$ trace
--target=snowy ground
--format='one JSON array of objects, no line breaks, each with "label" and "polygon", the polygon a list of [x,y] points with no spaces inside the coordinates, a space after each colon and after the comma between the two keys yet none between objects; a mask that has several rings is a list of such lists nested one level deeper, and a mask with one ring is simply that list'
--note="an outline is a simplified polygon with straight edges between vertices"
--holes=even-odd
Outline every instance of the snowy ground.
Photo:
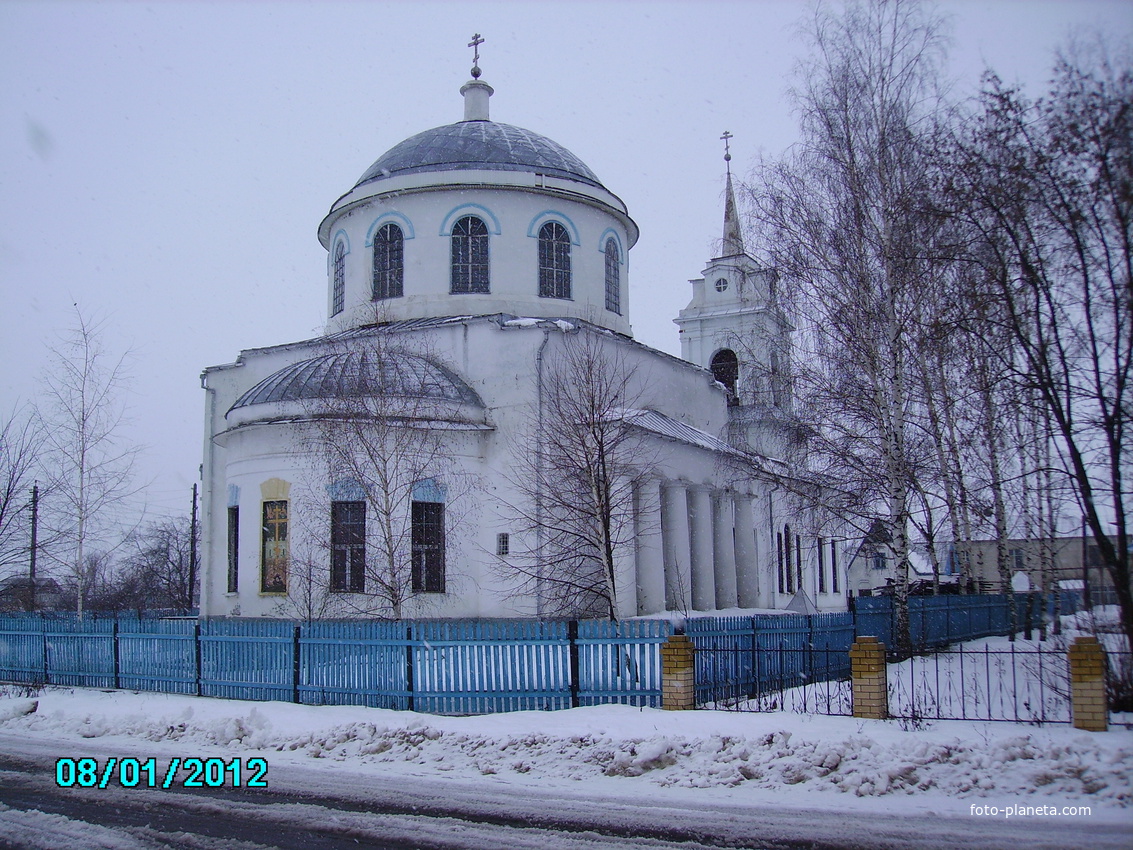
[{"label": "snowy ground", "polygon": [[[355,707],[308,707],[276,702],[259,703],[143,693],[51,688],[30,697],[9,691],[0,701],[0,737],[48,748],[59,757],[120,753],[158,757],[261,757],[269,761],[269,784],[315,767],[360,777],[449,780],[454,788],[498,788],[502,795],[517,786],[565,796],[585,792],[609,798],[671,801],[676,806],[723,804],[826,811],[832,815],[895,814],[923,821],[926,839],[940,830],[939,818],[963,820],[955,828],[976,830],[988,822],[1007,820],[1006,835],[1017,827],[1026,847],[1042,822],[1075,827],[1057,845],[1113,846],[1114,827],[1133,829],[1133,730],[1083,733],[1066,726],[936,721],[911,730],[896,722],[777,713],[672,712],[616,706],[471,717],[442,717]],[[18,844],[30,813],[0,805],[0,843]],[[1007,806],[1050,807],[1016,814],[1012,822]],[[998,807],[999,815],[973,814],[973,807]],[[1084,807],[1090,813],[1070,815],[1063,807]]]}]

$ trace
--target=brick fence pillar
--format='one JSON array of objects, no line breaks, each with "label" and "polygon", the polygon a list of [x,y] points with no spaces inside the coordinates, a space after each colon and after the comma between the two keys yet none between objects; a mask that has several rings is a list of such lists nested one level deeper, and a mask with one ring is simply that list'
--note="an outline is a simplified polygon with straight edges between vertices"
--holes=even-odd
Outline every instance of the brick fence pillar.
[{"label": "brick fence pillar", "polygon": [[1068,650],[1071,681],[1071,710],[1073,727],[1089,731],[1106,731],[1108,727],[1108,711],[1105,680],[1106,662],[1104,649],[1094,636],[1078,636]]},{"label": "brick fence pillar", "polygon": [[692,641],[687,635],[671,635],[661,647],[662,673],[662,708],[666,710],[692,710],[695,706],[694,649]]},{"label": "brick fence pillar", "polygon": [[885,645],[872,636],[860,636],[852,645],[850,650],[853,716],[872,719],[884,719],[888,717],[887,672],[885,654],[886,650]]}]

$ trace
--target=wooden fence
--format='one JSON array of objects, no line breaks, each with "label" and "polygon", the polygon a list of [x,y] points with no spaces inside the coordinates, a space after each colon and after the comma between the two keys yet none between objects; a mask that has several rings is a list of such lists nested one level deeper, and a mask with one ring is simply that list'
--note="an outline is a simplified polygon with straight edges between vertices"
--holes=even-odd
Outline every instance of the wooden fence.
[{"label": "wooden fence", "polygon": [[[436,713],[467,714],[618,703],[659,708],[662,694],[660,647],[675,630],[668,620],[586,621],[324,621],[308,623],[263,619],[108,619],[54,615],[0,615],[0,680],[167,692],[252,700],[281,700],[315,705],[348,704]],[[892,622],[890,599],[857,599],[853,611],[828,614],[689,618],[685,627],[696,649],[696,681],[698,702],[718,701],[722,695],[752,696],[801,684],[845,678],[849,673],[848,648],[857,635],[870,634],[888,641]],[[958,596],[910,599],[915,639],[935,645],[1007,632],[1006,596]],[[1063,612],[1075,610],[1076,600],[1067,600]]]}]

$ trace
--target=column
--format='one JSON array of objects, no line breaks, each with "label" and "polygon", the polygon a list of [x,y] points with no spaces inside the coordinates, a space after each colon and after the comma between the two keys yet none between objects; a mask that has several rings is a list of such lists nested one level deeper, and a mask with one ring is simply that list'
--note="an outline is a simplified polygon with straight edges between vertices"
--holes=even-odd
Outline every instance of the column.
[{"label": "column", "polygon": [[1072,723],[1074,728],[1090,731],[1108,731],[1108,708],[1105,679],[1106,659],[1104,649],[1095,636],[1077,636],[1068,651],[1071,683],[1071,705]]},{"label": "column", "polygon": [[690,541],[689,518],[685,486],[679,482],[665,482],[661,489],[661,528],[664,558],[665,591],[666,611],[686,611],[690,609],[691,597]]},{"label": "column", "polygon": [[742,608],[754,608],[760,605],[757,549],[754,530],[752,496],[745,494],[738,494],[735,498],[734,508],[735,546],[735,556],[737,572],[737,585],[738,605]]},{"label": "column", "polygon": [[636,571],[636,615],[645,615],[659,613],[665,610],[666,597],[665,582],[665,564],[661,528],[661,485],[657,479],[645,479],[636,484],[634,494],[635,565]]},{"label": "column", "polygon": [[887,671],[885,653],[885,645],[872,636],[860,636],[852,645],[849,653],[851,662],[851,687],[853,716],[874,719],[887,719],[888,713]]},{"label": "column", "polygon": [[702,485],[691,485],[687,492],[691,546],[692,596],[692,609],[699,611],[708,611],[715,610],[715,586],[713,560],[712,506],[708,488]]},{"label": "column", "polygon": [[715,593],[715,606],[717,610],[733,608],[737,606],[737,573],[733,497],[731,493],[724,491],[715,491],[712,495],[713,546]]}]

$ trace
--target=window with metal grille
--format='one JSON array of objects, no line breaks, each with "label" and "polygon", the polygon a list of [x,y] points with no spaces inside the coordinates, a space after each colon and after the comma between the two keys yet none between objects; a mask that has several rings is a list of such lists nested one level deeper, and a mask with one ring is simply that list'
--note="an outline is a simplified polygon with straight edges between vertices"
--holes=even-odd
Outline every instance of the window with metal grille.
[{"label": "window with metal grille", "polygon": [[373,245],[373,262],[372,299],[377,300],[401,297],[403,293],[404,253],[404,241],[401,229],[395,224],[389,223],[380,228],[374,236]]},{"label": "window with metal grille", "polygon": [[605,246],[605,305],[607,310],[621,315],[620,296],[620,259],[617,245],[615,239],[609,238]]},{"label": "window with metal grille", "polygon": [[497,556],[501,557],[506,556],[510,553],[510,539],[508,533],[499,533],[497,536]]},{"label": "window with metal grille", "polygon": [[331,591],[360,593],[365,591],[365,562],[366,506],[365,501],[333,501],[331,505]]},{"label": "window with metal grille", "polygon": [[557,222],[548,222],[541,227],[539,234],[539,297],[571,299],[571,263],[570,252],[571,244],[569,235],[565,228]]},{"label": "window with metal grille", "polygon": [[454,294],[490,292],[489,272],[489,236],[487,228],[483,221],[473,216],[468,216],[459,220],[453,228],[451,239],[451,275],[450,292]]},{"label": "window with metal grille", "polygon": [[289,503],[285,500],[263,501],[263,515],[261,557],[261,593],[286,593],[289,563]]},{"label": "window with metal grille", "polygon": [[445,549],[444,504],[437,502],[412,501],[411,506],[411,531],[412,591],[417,592],[435,592],[440,593],[445,591]]},{"label": "window with metal grille", "polygon": [[239,506],[229,506],[228,511],[227,542],[228,552],[227,592],[235,594],[238,590],[238,571],[239,515]]},{"label": "window with metal grille", "polygon": [[336,315],[344,310],[345,290],[345,248],[343,242],[337,242],[335,250],[333,265],[332,305],[331,316]]}]

